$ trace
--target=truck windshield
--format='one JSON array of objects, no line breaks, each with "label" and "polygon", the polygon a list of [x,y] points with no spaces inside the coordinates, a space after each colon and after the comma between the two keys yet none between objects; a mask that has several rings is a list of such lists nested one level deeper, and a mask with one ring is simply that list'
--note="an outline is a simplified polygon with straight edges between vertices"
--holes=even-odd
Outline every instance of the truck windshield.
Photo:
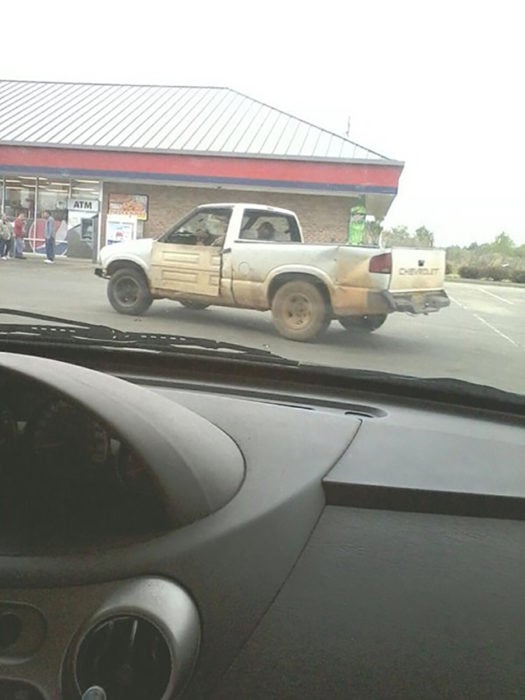
[{"label": "truck windshield", "polygon": [[159,242],[168,243],[195,244],[201,242],[207,244],[212,244],[217,241],[222,241],[226,234],[231,214],[231,208],[207,208],[192,212],[189,216],[176,224],[165,233],[158,238]]}]

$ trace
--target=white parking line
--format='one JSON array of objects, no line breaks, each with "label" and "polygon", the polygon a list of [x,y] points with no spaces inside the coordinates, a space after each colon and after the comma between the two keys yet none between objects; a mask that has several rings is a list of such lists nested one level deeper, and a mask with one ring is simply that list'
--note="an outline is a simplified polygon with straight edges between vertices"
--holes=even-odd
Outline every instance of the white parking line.
[{"label": "white parking line", "polygon": [[495,333],[509,342],[514,346],[519,347],[519,345],[515,341],[495,327],[476,313],[472,314],[481,322],[491,329]]},{"label": "white parking line", "polygon": [[493,297],[510,305],[514,305],[514,302],[504,298],[492,292],[487,290],[484,288],[480,287],[480,291],[484,292],[484,293]]},{"label": "white parking line", "polygon": [[[476,313],[472,312],[473,316],[478,320],[489,328],[495,333],[516,347],[521,347],[518,343],[498,329],[490,323]],[[450,300],[464,310],[470,311],[467,306],[452,296],[453,295],[448,294]]]}]

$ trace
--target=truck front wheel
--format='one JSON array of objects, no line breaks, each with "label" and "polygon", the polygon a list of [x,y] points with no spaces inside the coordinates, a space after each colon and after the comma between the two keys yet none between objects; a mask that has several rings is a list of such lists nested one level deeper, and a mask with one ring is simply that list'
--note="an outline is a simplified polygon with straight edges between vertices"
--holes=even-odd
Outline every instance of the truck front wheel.
[{"label": "truck front wheel", "polygon": [[317,337],[325,331],[329,324],[331,319],[327,303],[320,289],[314,284],[305,280],[295,280],[286,283],[276,291],[272,304],[272,314],[275,327],[282,336],[292,340],[301,341],[308,341]]},{"label": "truck front wheel", "polygon": [[370,315],[341,317],[337,319],[344,328],[351,331],[368,332],[373,332],[382,326],[386,320],[387,316],[386,314],[372,314]]},{"label": "truck front wheel", "polygon": [[141,315],[149,308],[153,300],[148,288],[147,282],[143,274],[138,270],[128,267],[117,270],[114,274],[112,274],[108,283],[107,294],[110,303],[117,312],[130,315]]}]

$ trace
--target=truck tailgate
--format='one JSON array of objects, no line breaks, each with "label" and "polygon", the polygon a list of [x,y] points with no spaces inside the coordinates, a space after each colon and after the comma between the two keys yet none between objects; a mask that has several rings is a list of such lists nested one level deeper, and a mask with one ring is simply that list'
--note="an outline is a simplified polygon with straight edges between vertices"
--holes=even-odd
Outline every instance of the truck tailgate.
[{"label": "truck tailgate", "polygon": [[389,287],[389,291],[393,292],[400,291],[415,291],[438,290],[443,289],[445,273],[445,250],[436,249],[393,248],[392,253],[392,269]]}]

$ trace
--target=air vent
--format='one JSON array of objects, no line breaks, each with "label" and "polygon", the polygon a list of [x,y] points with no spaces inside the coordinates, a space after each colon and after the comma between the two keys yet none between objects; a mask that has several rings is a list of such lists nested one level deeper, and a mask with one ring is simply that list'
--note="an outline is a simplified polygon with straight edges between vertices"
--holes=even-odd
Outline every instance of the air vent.
[{"label": "air vent", "polygon": [[125,615],[106,620],[90,630],[81,643],[76,662],[76,679],[81,692],[95,685],[101,686],[111,700],[161,700],[168,686],[172,670],[172,661],[168,645],[163,635],[157,627],[150,622],[140,617]]}]

